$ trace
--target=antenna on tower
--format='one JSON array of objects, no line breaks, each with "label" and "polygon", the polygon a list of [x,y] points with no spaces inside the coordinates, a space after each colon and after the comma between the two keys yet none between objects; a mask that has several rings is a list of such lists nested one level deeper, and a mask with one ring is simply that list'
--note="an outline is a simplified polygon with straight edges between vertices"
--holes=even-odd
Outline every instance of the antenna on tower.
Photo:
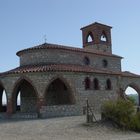
[{"label": "antenna on tower", "polygon": [[47,43],[47,39],[45,34],[43,37],[44,39],[44,43]]}]

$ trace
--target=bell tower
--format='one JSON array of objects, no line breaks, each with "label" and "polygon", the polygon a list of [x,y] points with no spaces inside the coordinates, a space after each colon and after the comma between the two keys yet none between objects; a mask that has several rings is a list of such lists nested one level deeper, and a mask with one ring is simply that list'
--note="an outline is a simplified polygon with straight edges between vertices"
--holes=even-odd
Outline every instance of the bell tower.
[{"label": "bell tower", "polygon": [[94,50],[99,51],[105,52],[112,53],[111,35],[111,30],[112,26],[111,28],[110,26],[95,22],[95,23],[89,25],[82,28],[81,27],[82,32],[83,48],[88,49],[92,49],[94,52]]}]

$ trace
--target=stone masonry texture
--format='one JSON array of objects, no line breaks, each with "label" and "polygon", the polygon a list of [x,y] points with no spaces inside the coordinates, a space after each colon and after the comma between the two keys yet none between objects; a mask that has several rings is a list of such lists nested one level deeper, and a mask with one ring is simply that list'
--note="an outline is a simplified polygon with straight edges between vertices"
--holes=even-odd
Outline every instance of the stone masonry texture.
[{"label": "stone masonry texture", "polygon": [[[39,117],[41,118],[54,117],[67,116],[78,115],[82,115],[83,111],[83,107],[86,105],[86,101],[88,98],[90,104],[93,108],[94,112],[99,113],[101,112],[101,107],[104,102],[108,100],[115,100],[121,97],[124,98],[124,93],[127,87],[129,86],[135,89],[140,94],[140,76],[126,71],[122,73],[121,66],[121,61],[122,57],[112,54],[111,33],[111,27],[100,23],[94,23],[81,29],[83,33],[83,48],[79,49],[77,48],[45,43],[35,47],[19,51],[17,54],[20,59],[20,63],[19,70],[14,69],[4,73],[0,73],[0,93],[2,97],[3,91],[5,91],[7,99],[7,103],[5,107],[2,103],[0,106],[4,112],[4,107],[6,108],[5,113],[7,117],[20,118],[35,118]],[[86,42],[87,35],[91,29],[92,31],[94,40],[91,42]],[[94,89],[94,81],[95,77],[98,81],[98,89]],[[106,38],[106,42],[101,41],[99,37],[103,34]],[[53,65],[54,67],[51,69],[42,69],[43,66],[48,67]],[[20,93],[20,106],[17,102],[17,98]],[[108,79],[110,81],[110,85],[106,84]],[[90,82],[86,82],[85,78],[88,78]],[[89,63],[85,62],[85,57],[88,62]],[[106,65],[104,65],[104,61],[106,61]],[[86,88],[87,83],[89,88]],[[31,66],[35,67],[33,70]],[[109,90],[107,87],[109,86]]]}]

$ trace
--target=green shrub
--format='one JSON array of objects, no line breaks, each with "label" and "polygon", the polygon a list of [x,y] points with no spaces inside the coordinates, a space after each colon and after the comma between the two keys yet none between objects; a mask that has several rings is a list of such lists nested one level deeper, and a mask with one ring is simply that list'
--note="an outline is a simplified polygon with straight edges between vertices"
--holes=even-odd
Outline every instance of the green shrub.
[{"label": "green shrub", "polygon": [[140,132],[140,112],[139,112],[134,115],[132,117],[129,124],[129,129],[139,132]]},{"label": "green shrub", "polygon": [[105,102],[102,108],[102,117],[107,120],[114,120],[115,113],[114,109],[115,107],[115,103],[112,101],[108,101],[106,102]]},{"label": "green shrub", "polygon": [[134,107],[133,103],[129,101],[118,99],[120,100],[114,101],[109,101],[105,102],[105,103],[102,108],[102,113],[104,117],[105,120],[110,120],[116,123],[119,127],[127,129],[130,128],[131,124],[130,126],[131,119],[134,115],[135,110]]},{"label": "green shrub", "polygon": [[127,96],[127,99],[133,103],[135,105],[137,105],[137,103],[134,97],[132,96]]}]

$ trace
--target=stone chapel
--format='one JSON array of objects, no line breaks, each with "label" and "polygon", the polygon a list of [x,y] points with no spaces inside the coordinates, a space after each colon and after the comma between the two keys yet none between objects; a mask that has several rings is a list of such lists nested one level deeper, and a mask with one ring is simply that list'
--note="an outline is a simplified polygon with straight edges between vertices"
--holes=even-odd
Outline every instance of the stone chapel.
[{"label": "stone chapel", "polygon": [[[90,104],[94,107],[94,112],[100,112],[101,106],[105,100],[115,100],[120,97],[124,97],[125,96],[124,92],[128,86],[133,87],[140,94],[140,76],[129,72],[121,70],[121,61],[122,57],[112,53],[111,32],[111,27],[110,26],[95,22],[95,23],[89,25],[81,28],[83,41],[82,48],[73,47],[55,44],[46,43],[22,50],[16,53],[20,60],[20,66],[6,72],[0,73],[0,114],[4,114],[3,117],[30,118],[38,118],[56,117],[63,116],[82,115],[83,111],[83,106],[85,106],[85,100],[88,99]],[[2,102],[2,98],[5,91],[7,102],[5,105]],[[20,105],[18,102],[18,97],[20,97]]]}]

